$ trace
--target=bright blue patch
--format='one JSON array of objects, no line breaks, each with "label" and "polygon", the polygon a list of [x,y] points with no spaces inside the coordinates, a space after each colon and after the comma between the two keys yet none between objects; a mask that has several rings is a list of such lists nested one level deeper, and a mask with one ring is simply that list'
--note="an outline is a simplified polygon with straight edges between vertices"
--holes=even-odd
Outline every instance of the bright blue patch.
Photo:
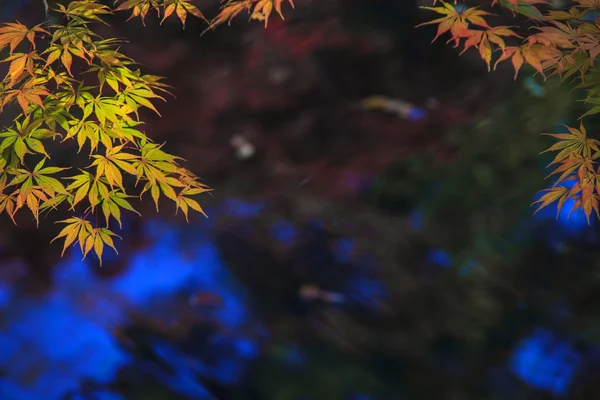
[{"label": "bright blue patch", "polygon": [[331,249],[334,260],[342,263],[350,261],[351,258],[354,251],[355,245],[355,240],[348,238],[339,238],[332,243],[332,249]]},{"label": "bright blue patch", "polygon": [[[58,399],[66,392],[76,390],[80,379],[92,377],[100,382],[110,382],[114,377],[114,372],[121,366],[128,362],[128,356],[122,353],[111,334],[107,330],[91,321],[66,298],[57,293],[19,310],[19,316],[14,316],[0,335],[0,346],[11,344],[11,349],[3,349],[3,356],[0,362],[5,374],[3,386],[3,396],[18,398],[19,400]],[[31,373],[37,378],[23,388],[15,384]],[[59,371],[56,365],[64,365]]]},{"label": "bright blue patch", "polygon": [[572,349],[569,343],[562,341],[558,341],[552,333],[544,329],[537,329],[534,333],[524,340],[518,345],[510,362],[510,369],[521,379],[529,385],[537,389],[549,391],[556,395],[565,395],[582,361],[581,356]]},{"label": "bright blue patch", "polygon": [[279,242],[284,245],[289,247],[294,245],[296,234],[296,230],[293,224],[288,221],[278,221],[273,224],[271,229],[271,233],[274,238]]},{"label": "bright blue patch", "polygon": [[244,358],[252,359],[258,356],[259,352],[259,347],[255,342],[245,338],[240,338],[234,341],[234,346],[237,353]]},{"label": "bright blue patch", "polygon": [[206,367],[202,364],[202,368],[198,368],[197,364],[197,360],[186,356],[180,353],[167,343],[157,341],[153,343],[153,348],[158,356],[172,368],[176,371],[174,374],[163,372],[157,375],[158,380],[172,389],[180,393],[195,399],[202,399],[209,398],[207,390],[198,383],[195,378],[196,373],[200,373],[203,375],[207,375]]},{"label": "bright blue patch", "polygon": [[[81,261],[81,252],[73,251],[54,271],[54,284],[52,293],[38,299],[14,298],[6,316],[6,327],[0,334],[0,368],[6,373],[1,382],[2,398],[25,400],[58,400],[68,391],[76,391],[81,379],[88,378],[104,382],[110,382],[119,368],[130,362],[129,358],[116,343],[109,328],[117,327],[126,322],[125,311],[132,309],[144,310],[153,299],[168,298],[191,287],[198,291],[209,290],[223,298],[223,306],[215,309],[210,317],[232,335],[225,340],[225,349],[236,354],[210,365],[189,356],[174,355],[174,351],[162,350],[178,372],[178,376],[165,376],[163,380],[173,388],[194,398],[206,398],[204,388],[193,381],[194,374],[200,374],[227,384],[237,382],[245,373],[248,361],[259,354],[259,346],[242,335],[250,319],[243,292],[223,265],[213,243],[209,241],[199,241],[194,248],[194,253],[185,258],[178,252],[178,244],[183,232],[159,220],[147,221],[143,231],[147,236],[157,241],[149,247],[130,256],[127,270],[115,278],[102,280],[95,277],[89,264]],[[20,383],[33,374],[34,379],[26,385]]]},{"label": "bright blue patch", "polygon": [[9,303],[11,299],[13,294],[12,292],[12,288],[4,282],[0,282],[0,309],[5,308]]},{"label": "bright blue patch", "polygon": [[439,249],[432,249],[429,254],[428,261],[438,266],[443,267],[449,267],[453,265],[453,260],[450,254],[443,250]]},{"label": "bright blue patch", "polygon": [[[127,400],[123,396],[114,392],[103,391],[101,392],[95,392],[91,399],[89,399],[90,400]],[[81,399],[84,400],[88,400],[88,399]]]},{"label": "bright blue patch", "polygon": [[420,120],[426,117],[427,113],[427,111],[423,109],[419,108],[411,108],[407,115],[407,119],[415,121]]},{"label": "bright blue patch", "polygon": [[[179,381],[178,377],[188,377],[192,378],[197,374],[225,384],[234,384],[239,382],[243,375],[246,369],[246,365],[237,358],[225,355],[220,357],[215,361],[208,363],[201,360],[182,353],[167,343],[155,341],[152,346],[160,357],[176,370],[176,376],[166,376],[172,384]],[[200,386],[192,380],[189,382],[180,382],[178,384],[187,383],[180,388],[187,388],[186,393],[193,392],[196,396],[207,392]]]}]

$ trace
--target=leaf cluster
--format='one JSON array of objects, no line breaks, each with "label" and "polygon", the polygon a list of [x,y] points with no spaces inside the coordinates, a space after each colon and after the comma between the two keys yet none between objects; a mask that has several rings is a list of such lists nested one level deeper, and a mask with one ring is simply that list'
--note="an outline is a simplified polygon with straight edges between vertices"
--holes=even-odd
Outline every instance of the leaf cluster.
[{"label": "leaf cluster", "polygon": [[544,152],[559,151],[550,164],[554,169],[549,176],[558,176],[553,186],[543,191],[543,195],[533,204],[539,204],[538,211],[554,202],[558,202],[558,213],[568,199],[573,199],[575,203],[572,212],[582,207],[588,220],[593,210],[600,219],[599,201],[600,197],[600,165],[597,160],[600,156],[600,141],[588,137],[585,127],[581,123],[579,129],[564,126],[569,133],[559,134],[545,134],[560,140]]},{"label": "leaf cluster", "polygon": [[[61,222],[66,225],[56,238],[64,238],[63,253],[69,245],[78,243],[85,257],[92,249],[101,260],[104,245],[114,248],[112,227],[121,223],[122,212],[137,212],[130,202],[132,198],[149,193],[158,210],[160,198],[170,199],[187,218],[190,209],[202,213],[202,208],[194,197],[210,190],[198,177],[180,165],[181,159],[164,151],[162,144],[154,143],[141,129],[139,111],[145,108],[158,113],[153,101],[163,99],[169,88],[159,77],[142,73],[133,61],[119,51],[119,40],[101,38],[90,28],[93,22],[104,22],[101,17],[112,12],[108,7],[94,0],[71,1],[68,6],[59,5],[57,11],[63,15],[64,25],[39,25],[29,28],[17,22],[4,24],[0,28],[0,49],[8,49],[8,56],[2,61],[9,64],[8,71],[0,83],[0,110],[15,106],[21,111],[11,126],[0,131],[0,213],[5,212],[14,221],[19,210],[28,210],[38,223],[41,214],[56,211],[61,206],[75,215]],[[86,152],[90,162],[81,168],[52,166],[50,150],[52,142],[72,142],[77,153]],[[185,23],[185,13],[200,16],[199,11],[187,1],[168,0],[161,2],[165,18],[174,13]],[[133,9],[133,14],[143,18],[149,7],[158,5],[157,1],[125,1],[117,9]],[[139,188],[134,196],[130,191]]]},{"label": "leaf cluster", "polygon": [[[275,11],[283,20],[282,7],[283,0],[222,0],[223,5],[219,14],[210,22],[209,29],[226,22],[230,24],[233,18],[234,18],[242,12],[245,11],[249,14],[252,20],[264,21],[265,29],[268,25],[268,21],[273,11]],[[293,0],[287,0],[291,7],[293,8],[294,4]]]},{"label": "leaf cluster", "polygon": [[[221,9],[218,15],[211,20],[207,20],[201,11],[189,0],[126,0],[115,9],[115,11],[131,10],[131,15],[129,19],[139,16],[144,24],[145,18],[151,10],[155,11],[160,18],[162,16],[161,23],[170,16],[174,14],[179,18],[185,27],[187,15],[190,14],[209,23],[207,31],[216,27],[226,22],[230,24],[233,19],[244,11],[248,13],[251,20],[264,21],[265,28],[268,24],[269,19],[274,10],[283,20],[282,6],[283,0],[221,0]],[[294,7],[293,0],[287,0],[291,7]]]},{"label": "leaf cluster", "polygon": [[[501,61],[510,60],[515,71],[515,79],[522,66],[527,64],[543,77],[557,75],[563,81],[570,77],[570,83],[586,91],[587,95],[584,101],[592,107],[580,118],[600,112],[600,74],[594,64],[600,52],[600,20],[590,20],[587,16],[598,11],[600,4],[597,0],[575,0],[572,6],[564,10],[543,10],[538,7],[548,3],[544,0],[492,0],[489,7],[503,7],[515,14],[525,15],[532,24],[528,30],[516,31],[516,26],[493,26],[487,20],[494,15],[477,7],[468,7],[443,1],[434,0],[434,7],[422,7],[443,16],[421,25],[438,24],[436,39],[447,32],[451,35],[449,42],[454,42],[455,47],[463,46],[463,52],[471,48],[476,48],[490,70],[494,59],[493,70]],[[582,122],[579,129],[567,127],[569,134],[549,134],[560,141],[546,151],[560,151],[550,165],[556,167],[550,176],[559,175],[558,180],[553,187],[545,191],[540,200],[536,202],[542,208],[556,201],[560,209],[567,199],[573,199],[576,203],[574,209],[583,208],[588,219],[593,209],[598,215],[598,195],[600,191],[600,184],[597,160],[599,153],[597,140],[589,138]],[[572,179],[576,181],[569,187],[559,184]]]}]

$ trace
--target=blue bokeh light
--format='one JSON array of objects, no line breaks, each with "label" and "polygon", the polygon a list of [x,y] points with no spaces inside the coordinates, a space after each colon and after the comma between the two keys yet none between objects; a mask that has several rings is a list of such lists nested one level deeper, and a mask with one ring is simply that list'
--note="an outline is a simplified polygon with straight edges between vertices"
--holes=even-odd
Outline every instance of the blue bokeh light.
[{"label": "blue bokeh light", "polygon": [[552,332],[541,328],[534,331],[532,335],[524,339],[516,348],[510,362],[510,369],[522,380],[530,386],[534,388],[547,391],[560,396],[567,394],[570,385],[582,361],[581,355],[573,350],[569,342],[562,340],[558,340]]},{"label": "blue bokeh light", "polygon": [[411,108],[408,113],[407,118],[412,121],[416,121],[421,120],[427,116],[427,111],[421,108],[418,108],[414,107],[416,108]]},{"label": "blue bokeh light", "polygon": [[437,266],[446,268],[452,266],[453,262],[452,256],[447,252],[441,249],[432,249],[428,255],[428,261]]}]

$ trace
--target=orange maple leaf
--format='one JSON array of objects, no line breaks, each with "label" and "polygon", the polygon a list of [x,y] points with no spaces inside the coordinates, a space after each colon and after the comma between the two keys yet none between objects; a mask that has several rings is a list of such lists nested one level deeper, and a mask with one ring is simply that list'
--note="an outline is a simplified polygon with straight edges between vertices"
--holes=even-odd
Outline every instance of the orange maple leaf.
[{"label": "orange maple leaf", "polygon": [[557,218],[564,203],[570,196],[571,190],[564,186],[555,186],[546,190],[541,191],[546,193],[537,200],[530,205],[539,204],[538,208],[535,210],[534,214],[556,201],[558,200],[558,207]]},{"label": "orange maple leaf", "polygon": [[19,89],[8,90],[0,105],[0,110],[2,110],[6,104],[14,98],[16,98],[24,113],[26,116],[28,113],[29,104],[34,104],[44,109],[43,101],[41,96],[49,96],[50,94],[45,87],[40,85],[36,80],[31,79],[27,82]]},{"label": "orange maple leaf", "polygon": [[455,47],[458,46],[460,38],[465,37],[465,33],[468,29],[469,23],[486,28],[491,28],[483,18],[483,16],[490,15],[490,13],[480,10],[475,7],[462,10],[458,10],[450,4],[442,1],[442,7],[420,7],[432,11],[445,16],[440,18],[417,25],[416,27],[433,24],[439,24],[437,33],[432,42],[436,40],[440,36],[446,32],[450,31],[452,38],[455,42]]},{"label": "orange maple leaf", "polygon": [[503,51],[506,47],[503,37],[513,36],[520,37],[520,36],[513,32],[509,27],[500,26],[498,27],[494,27],[487,30],[469,30],[461,34],[467,37],[464,45],[464,49],[461,54],[473,46],[477,47],[482,58],[486,63],[489,71],[491,67],[492,49],[492,43],[500,47]]},{"label": "orange maple leaf", "polygon": [[503,54],[499,57],[494,66],[494,71],[500,62],[510,58],[512,62],[515,72],[514,78],[516,79],[519,71],[525,62],[530,65],[546,79],[542,62],[550,58],[551,53],[546,46],[539,44],[530,45],[525,44],[520,46],[508,46],[504,49]]},{"label": "orange maple leaf", "polygon": [[28,53],[15,53],[10,56],[1,62],[10,62],[9,70],[5,78],[6,79],[10,78],[10,81],[8,85],[10,87],[20,78],[22,74],[26,71],[32,76],[34,76],[34,62],[40,59],[36,52],[32,52]]},{"label": "orange maple leaf", "polygon": [[26,37],[33,49],[35,49],[35,37],[36,33],[50,34],[38,25],[31,28],[17,22],[15,23],[5,23],[0,28],[0,48],[2,48],[9,44],[11,55],[16,48]]},{"label": "orange maple leaf", "polygon": [[[274,0],[274,7],[276,11],[283,20],[284,18],[284,17],[281,10],[281,6],[283,2],[283,0]],[[295,4],[294,4],[293,0],[288,0],[288,2],[292,8],[295,8]]]},{"label": "orange maple leaf", "polygon": [[570,38],[571,36],[567,33],[560,29],[555,27],[537,27],[536,29],[540,31],[540,33],[533,34],[527,37],[527,41],[530,46],[537,43],[547,46],[553,46],[563,48],[573,48],[574,46]]},{"label": "orange maple leaf", "polygon": [[209,26],[205,32],[225,22],[229,24],[231,23],[232,19],[236,17],[240,13],[245,10],[249,12],[252,6],[252,0],[242,0],[240,1],[232,2],[228,2],[222,9],[218,15],[210,22]]},{"label": "orange maple leaf", "polygon": [[156,10],[158,15],[160,13],[160,9],[154,0],[127,0],[116,8],[114,11],[132,10],[130,17],[126,20],[128,21],[135,17],[140,17],[143,25],[145,26],[145,19],[150,9]]}]

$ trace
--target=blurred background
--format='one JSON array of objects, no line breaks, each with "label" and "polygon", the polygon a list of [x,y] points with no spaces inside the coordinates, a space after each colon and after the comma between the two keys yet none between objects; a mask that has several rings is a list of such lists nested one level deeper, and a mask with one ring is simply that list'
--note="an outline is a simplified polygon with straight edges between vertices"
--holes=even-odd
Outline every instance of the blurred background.
[{"label": "blurred background", "polygon": [[[145,114],[147,135],[187,161],[185,165],[216,190],[202,199],[209,219],[194,215],[189,224],[166,204],[158,215],[152,203],[140,206],[144,217],[125,220],[118,256],[106,252],[103,265],[74,251],[60,258],[61,245],[48,243],[58,233],[54,214],[39,226],[25,219],[16,227],[5,214],[0,217],[0,400],[245,400],[397,400],[597,399],[600,394],[600,227],[566,205],[558,217],[552,206],[534,215],[530,204],[550,182],[544,179],[549,158],[538,154],[552,142],[539,133],[562,131],[562,123],[574,124],[581,112],[578,92],[524,70],[515,82],[509,63],[490,74],[476,53],[459,54],[442,40],[431,45],[436,27],[413,28],[432,17],[414,0],[297,0],[295,12],[287,8],[285,22],[273,17],[267,29],[243,17],[199,38],[206,25],[190,19],[184,31],[174,17],[159,26],[155,15],[147,19],[147,27],[123,14],[108,19],[112,27],[101,33],[129,39],[123,50],[153,74],[166,76],[176,97],[159,106],[162,118]],[[44,20],[42,0],[1,0],[1,20],[35,24]],[[195,2],[210,17],[218,12],[217,0]],[[589,132],[600,125],[591,119],[587,126]],[[11,124],[10,117],[2,115],[1,124]]]}]

